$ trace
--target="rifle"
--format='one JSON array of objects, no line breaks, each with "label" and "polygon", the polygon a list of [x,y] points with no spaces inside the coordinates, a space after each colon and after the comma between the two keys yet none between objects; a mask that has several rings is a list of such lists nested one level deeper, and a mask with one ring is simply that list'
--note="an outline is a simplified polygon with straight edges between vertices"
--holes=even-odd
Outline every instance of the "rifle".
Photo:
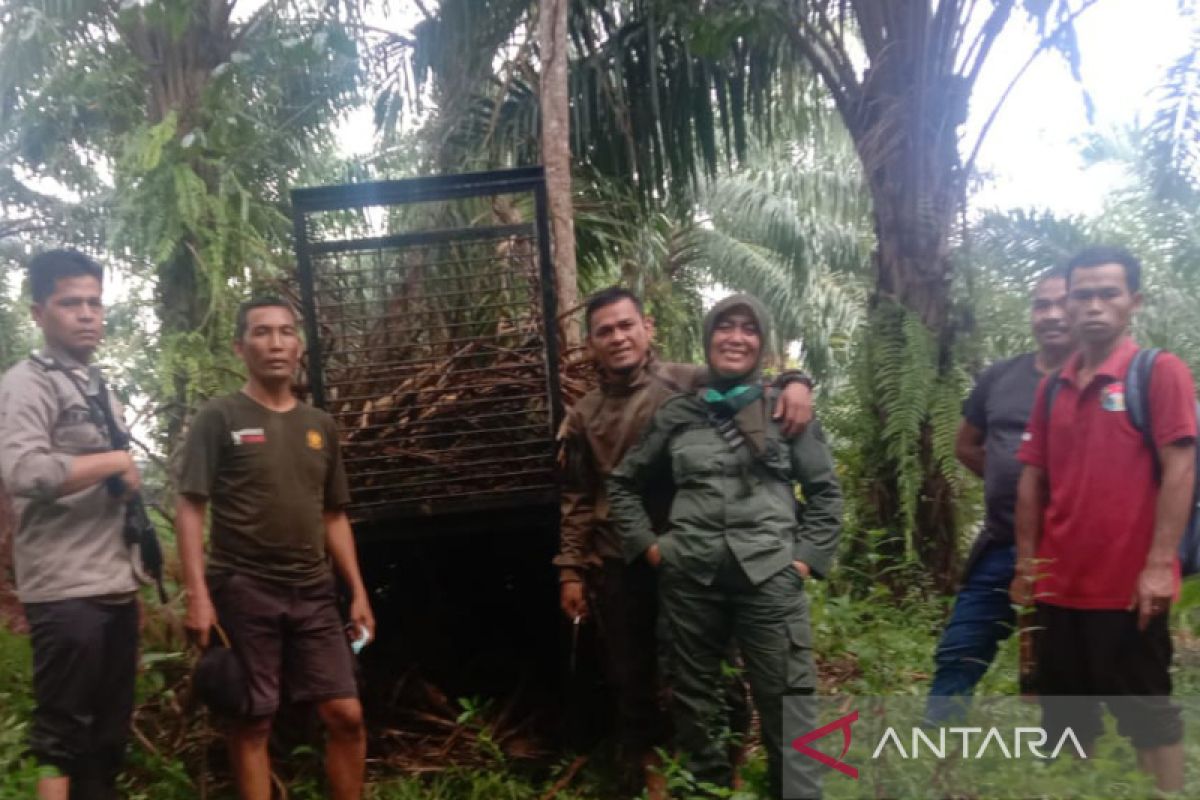
[{"label": "rifle", "polygon": [[[165,604],[168,600],[163,581],[163,556],[156,530],[147,513],[143,497],[138,491],[127,499],[124,527],[124,538],[128,546],[138,548],[143,569],[155,582],[161,602]],[[117,423],[112,411],[105,382],[96,374],[88,387],[83,386],[74,374],[64,368],[63,370],[80,391],[87,404],[94,423],[106,431],[113,449],[131,451],[131,438]],[[119,497],[126,495],[127,488],[120,475],[112,475],[104,481],[110,496]]]}]

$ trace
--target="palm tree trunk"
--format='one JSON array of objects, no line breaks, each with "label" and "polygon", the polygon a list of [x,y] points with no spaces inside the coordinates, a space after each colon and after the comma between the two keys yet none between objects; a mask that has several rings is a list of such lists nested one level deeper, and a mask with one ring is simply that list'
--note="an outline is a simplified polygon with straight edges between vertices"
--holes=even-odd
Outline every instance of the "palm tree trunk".
[{"label": "palm tree trunk", "polygon": [[[129,16],[121,29],[122,37],[143,65],[147,84],[147,115],[158,123],[174,112],[176,116],[176,138],[182,138],[198,123],[205,91],[215,68],[229,59],[234,47],[234,34],[230,21],[234,3],[230,0],[205,0],[194,4],[183,32],[173,31],[166,23],[144,12]],[[200,331],[204,321],[205,295],[197,253],[200,249],[194,235],[185,235],[177,244],[171,257],[157,265],[157,312],[162,337],[173,337]],[[170,379],[166,434],[168,452],[174,452],[181,439],[189,408],[188,376],[177,367]],[[208,193],[215,192],[217,177],[213,168],[198,158],[190,158],[185,162],[205,182]]]},{"label": "palm tree trunk", "polygon": [[[577,303],[576,253],[571,186],[570,117],[568,86],[568,45],[567,24],[568,0],[541,0],[539,15],[539,47],[542,63],[540,87],[542,152],[546,175],[548,206],[552,236],[552,248],[557,287],[558,312],[562,314],[575,308]],[[579,340],[578,327],[567,321],[562,332],[565,344],[574,346]]]},{"label": "palm tree trunk", "polygon": [[[924,408],[915,444],[917,469],[921,472],[914,516],[906,517],[900,499],[905,494],[899,476],[913,465],[900,464],[886,454],[876,451],[878,484],[873,494],[875,523],[881,529],[896,531],[911,528],[907,541],[937,591],[953,592],[958,576],[958,533],[954,487],[934,453],[932,407],[935,388],[953,368],[954,327],[951,318],[949,241],[953,219],[953,169],[958,165],[956,152],[948,163],[931,153],[923,161],[927,164],[941,163],[947,170],[922,184],[928,189],[919,202],[911,202],[888,180],[872,185],[877,234],[875,303],[892,302],[916,316],[927,331],[930,346],[924,349],[924,364],[902,364],[903,370],[923,368],[932,379],[924,389]],[[880,431],[886,426],[890,410],[874,392],[861,401],[879,417]],[[868,358],[884,358],[891,349],[885,344]],[[884,337],[899,335],[899,330],[886,325],[881,332]],[[889,367],[883,362],[870,365],[875,372]],[[932,187],[943,187],[941,194]],[[890,557],[900,553],[883,553]]]}]

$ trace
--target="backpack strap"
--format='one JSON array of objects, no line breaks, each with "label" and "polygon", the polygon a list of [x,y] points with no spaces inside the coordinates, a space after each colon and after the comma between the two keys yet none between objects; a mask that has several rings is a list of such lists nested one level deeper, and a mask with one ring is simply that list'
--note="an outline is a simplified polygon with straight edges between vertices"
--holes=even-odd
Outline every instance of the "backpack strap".
[{"label": "backpack strap", "polygon": [[[1048,375],[1045,391],[1043,395],[1043,414],[1046,433],[1045,438],[1046,442],[1044,449],[1048,451],[1050,440],[1049,434],[1052,409],[1061,385],[1060,375],[1062,369],[1058,369]],[[1047,480],[1049,479],[1049,460],[1047,451],[1045,472]]]},{"label": "backpack strap", "polygon": [[1048,426],[1052,408],[1060,387],[1060,376],[1061,370],[1056,370],[1047,377],[1047,384],[1043,399],[1044,401],[1044,415]]},{"label": "backpack strap", "polygon": [[1161,477],[1161,468],[1151,426],[1150,395],[1154,363],[1161,350],[1157,348],[1138,349],[1135,354],[1126,373],[1124,384],[1124,393],[1127,412],[1131,423],[1140,434],[1153,459],[1155,480],[1159,481]]}]

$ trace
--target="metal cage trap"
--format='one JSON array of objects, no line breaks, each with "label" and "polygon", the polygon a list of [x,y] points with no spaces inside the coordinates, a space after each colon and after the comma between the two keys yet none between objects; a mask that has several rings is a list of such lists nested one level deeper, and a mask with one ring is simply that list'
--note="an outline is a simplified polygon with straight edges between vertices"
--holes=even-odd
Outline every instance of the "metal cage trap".
[{"label": "metal cage trap", "polygon": [[554,502],[554,436],[561,417],[555,299],[542,168],[533,168],[301,189],[291,193],[312,402],[332,414],[339,425],[343,458],[349,474],[354,519],[425,516]]}]

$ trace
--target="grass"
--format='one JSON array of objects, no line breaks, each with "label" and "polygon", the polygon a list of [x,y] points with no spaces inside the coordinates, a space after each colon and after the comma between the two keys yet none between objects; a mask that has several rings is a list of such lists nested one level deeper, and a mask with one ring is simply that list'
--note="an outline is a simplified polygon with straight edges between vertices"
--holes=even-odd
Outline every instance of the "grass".
[{"label": "grass", "polygon": [[[822,693],[864,696],[924,695],[932,669],[932,652],[950,601],[921,599],[917,594],[899,600],[880,588],[860,600],[813,591],[814,643],[821,663]],[[487,768],[450,768],[437,774],[414,776],[391,774],[383,767],[372,766],[368,796],[374,800],[538,800],[556,788],[558,800],[597,800],[613,797],[612,775],[603,758],[595,757],[564,786],[557,786],[574,758],[566,753],[554,764],[529,764],[505,758],[502,752],[480,753]],[[31,797],[37,774],[35,766],[22,756],[23,740],[31,708],[29,650],[27,638],[0,630],[0,798]],[[166,726],[147,743],[134,742],[124,785],[130,800],[191,800],[198,795],[192,777],[199,748],[192,746],[183,759],[158,753],[169,730]],[[1182,646],[1177,660],[1184,666],[1176,672],[1176,694],[1200,695],[1197,635],[1200,631],[1200,581],[1188,581],[1175,625]],[[170,690],[185,666],[178,654],[153,652],[148,643],[139,682],[139,698],[146,708],[170,709],[178,705]],[[289,797],[297,800],[322,799],[319,756],[313,748],[303,747],[289,759]],[[1016,639],[1008,641],[978,692],[983,695],[1009,695],[1016,692]],[[1124,785],[1136,794],[1146,788],[1145,778],[1098,763],[1088,765],[1090,781],[1102,780],[1107,797]],[[1058,763],[1048,768],[1062,773],[1046,784],[1069,796],[1079,797],[1080,764]],[[727,796],[750,799],[763,783],[763,760],[753,756],[746,769],[748,791]],[[681,796],[687,796],[690,778],[678,763],[667,762],[666,775]],[[213,781],[207,795],[214,800],[233,799],[227,786]],[[1105,749],[1127,747],[1115,734],[1102,742]],[[919,797],[931,790],[928,784],[911,788]],[[991,777],[1010,787],[1002,769]],[[848,796],[832,785],[830,797]],[[1200,753],[1189,750],[1189,761],[1198,762]],[[187,722],[177,722],[186,735]]]}]

